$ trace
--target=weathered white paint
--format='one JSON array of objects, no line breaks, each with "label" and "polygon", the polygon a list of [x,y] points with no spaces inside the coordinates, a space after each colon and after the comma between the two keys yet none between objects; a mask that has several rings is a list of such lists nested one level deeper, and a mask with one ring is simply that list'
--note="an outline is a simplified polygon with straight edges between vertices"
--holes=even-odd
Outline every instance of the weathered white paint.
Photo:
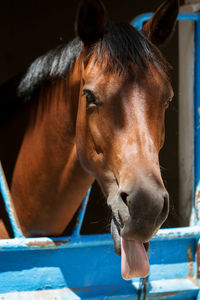
[{"label": "weathered white paint", "polygon": [[71,290],[67,288],[63,288],[65,289],[44,290],[38,291],[17,292],[2,294],[0,294],[0,300],[26,300],[28,299],[35,300],[73,300],[71,299],[76,300],[82,299]]},{"label": "weathered white paint", "polygon": [[[192,206],[194,171],[194,143],[193,124],[194,120],[193,116],[194,82],[194,22],[188,21],[180,21],[179,24],[179,177],[180,189],[179,193],[180,197],[179,202],[179,207],[180,225],[185,226],[189,225],[192,221],[191,214],[192,216]],[[198,4],[181,6],[180,13],[193,13],[200,10],[200,0]]]}]

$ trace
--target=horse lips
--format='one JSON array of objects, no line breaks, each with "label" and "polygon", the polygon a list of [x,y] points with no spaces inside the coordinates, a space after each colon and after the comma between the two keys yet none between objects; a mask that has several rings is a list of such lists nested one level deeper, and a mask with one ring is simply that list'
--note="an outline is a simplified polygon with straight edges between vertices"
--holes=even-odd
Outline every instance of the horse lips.
[{"label": "horse lips", "polygon": [[123,279],[128,280],[129,280],[135,277],[146,277],[149,273],[149,261],[143,243],[140,243],[134,240],[126,240],[125,238],[121,237],[121,272]]}]

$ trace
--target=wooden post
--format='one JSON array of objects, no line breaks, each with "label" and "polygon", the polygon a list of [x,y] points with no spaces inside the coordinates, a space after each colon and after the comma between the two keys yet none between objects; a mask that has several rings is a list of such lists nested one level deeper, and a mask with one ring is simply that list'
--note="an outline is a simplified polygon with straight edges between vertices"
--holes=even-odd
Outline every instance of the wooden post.
[{"label": "wooden post", "polygon": [[[180,225],[183,226],[193,225],[193,223],[192,200],[194,196],[193,192],[194,182],[194,128],[194,89],[194,22],[188,21],[180,21],[179,24],[179,170],[180,192],[179,207]],[[187,2],[198,2],[199,4],[194,4],[181,6],[180,13],[193,13],[199,11],[200,9],[200,1],[192,0],[184,0]]]}]

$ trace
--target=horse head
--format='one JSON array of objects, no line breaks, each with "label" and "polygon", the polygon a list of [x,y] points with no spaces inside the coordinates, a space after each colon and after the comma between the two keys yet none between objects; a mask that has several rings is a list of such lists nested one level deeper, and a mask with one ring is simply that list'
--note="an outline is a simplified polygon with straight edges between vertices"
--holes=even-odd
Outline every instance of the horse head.
[{"label": "horse head", "polygon": [[114,240],[115,250],[122,258],[122,274],[125,280],[135,276],[144,277],[149,273],[149,265],[145,250],[148,246],[149,241],[167,218],[169,209],[169,197],[161,176],[159,164],[159,152],[164,143],[165,127],[164,122],[166,110],[173,97],[173,91],[168,74],[168,65],[157,46],[163,45],[170,37],[174,30],[179,5],[178,0],[165,1],[157,10],[151,19],[145,24],[140,32],[128,24],[106,22],[105,10],[101,2],[97,0],[84,0],[80,6],[76,26],[77,32],[83,44],[82,59],[82,77],[77,121],[76,138],[76,144],[78,156],[82,166],[88,172],[98,181],[112,211],[111,231]]}]

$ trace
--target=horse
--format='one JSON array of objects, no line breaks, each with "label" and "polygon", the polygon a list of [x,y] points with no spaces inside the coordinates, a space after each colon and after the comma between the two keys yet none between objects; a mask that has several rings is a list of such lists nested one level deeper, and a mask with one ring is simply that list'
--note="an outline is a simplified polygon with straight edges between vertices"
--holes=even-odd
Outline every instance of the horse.
[{"label": "horse", "polygon": [[[140,31],[126,23],[107,21],[105,8],[100,0],[85,0],[80,3],[75,26],[77,37],[67,45],[62,45],[35,60],[26,73],[1,88],[1,138],[0,158],[5,172],[12,197],[16,215],[23,233],[26,237],[57,236],[62,234],[80,205],[85,194],[96,178],[112,212],[111,229],[115,252],[121,256],[123,278],[128,280],[134,277],[146,277],[149,272],[149,264],[147,254],[150,240],[167,218],[169,210],[169,197],[161,176],[159,161],[159,152],[164,143],[165,129],[164,120],[166,111],[173,97],[173,91],[169,77],[169,65],[158,48],[166,43],[172,35],[175,27],[179,6],[179,0],[164,1]],[[12,231],[8,221],[4,205],[1,200],[1,238],[12,237]]]}]

